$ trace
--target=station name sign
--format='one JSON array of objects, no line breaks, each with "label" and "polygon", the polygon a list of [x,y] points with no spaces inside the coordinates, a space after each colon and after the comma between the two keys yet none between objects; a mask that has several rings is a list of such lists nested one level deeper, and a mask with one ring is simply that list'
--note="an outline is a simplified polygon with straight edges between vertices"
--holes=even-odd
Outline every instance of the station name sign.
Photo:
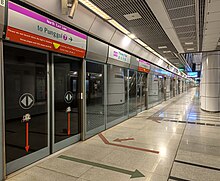
[{"label": "station name sign", "polygon": [[109,58],[110,58],[126,63],[130,64],[131,57],[132,56],[124,52],[113,47],[109,46]]},{"label": "station name sign", "polygon": [[25,8],[12,2],[8,2],[8,26],[7,28],[6,39],[19,43],[43,49],[54,51],[60,53],[67,54],[73,56],[84,58],[86,50],[86,46],[87,36],[73,29],[63,25],[57,22],[39,14],[35,12]]}]

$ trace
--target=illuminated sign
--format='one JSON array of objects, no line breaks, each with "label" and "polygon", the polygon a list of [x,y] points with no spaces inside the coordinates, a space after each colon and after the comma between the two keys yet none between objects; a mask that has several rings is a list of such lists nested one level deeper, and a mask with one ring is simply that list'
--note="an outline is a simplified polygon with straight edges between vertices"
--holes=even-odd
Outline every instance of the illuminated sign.
[{"label": "illuminated sign", "polygon": [[14,3],[9,1],[8,4],[8,24],[6,36],[6,39],[19,43],[40,48],[57,52],[74,56],[83,58],[85,56],[86,48],[86,44],[87,36],[71,28],[65,26],[59,23],[37,13]]},{"label": "illuminated sign", "polygon": [[139,59],[136,60],[139,62],[138,71],[149,73],[150,71],[150,64],[147,62],[143,60]]},{"label": "illuminated sign", "polygon": [[198,72],[188,72],[187,75],[187,77],[195,78],[198,77]]},{"label": "illuminated sign", "polygon": [[109,49],[109,57],[113,59],[117,59],[116,60],[130,64],[131,55],[128,54],[122,51],[117,49],[110,46]]}]

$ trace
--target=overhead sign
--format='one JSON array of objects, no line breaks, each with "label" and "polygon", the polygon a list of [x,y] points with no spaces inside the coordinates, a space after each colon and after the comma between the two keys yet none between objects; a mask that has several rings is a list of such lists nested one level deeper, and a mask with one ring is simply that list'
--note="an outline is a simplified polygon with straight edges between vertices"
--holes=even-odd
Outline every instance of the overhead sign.
[{"label": "overhead sign", "polygon": [[5,6],[5,0],[0,0],[0,6],[6,7]]},{"label": "overhead sign", "polygon": [[19,104],[21,108],[25,109],[29,109],[33,106],[35,101],[33,95],[29,93],[26,93],[22,95],[19,99]]},{"label": "overhead sign", "polygon": [[198,72],[188,72],[187,75],[187,77],[195,78],[198,77]]},{"label": "overhead sign", "polygon": [[69,91],[65,93],[64,98],[65,102],[69,104],[70,103],[73,101],[73,93]]},{"label": "overhead sign", "polygon": [[6,36],[6,39],[16,42],[44,49],[53,51],[78,57],[84,58],[86,50],[86,44],[87,36],[71,28],[65,26],[59,23],[37,13],[14,3],[9,1],[8,4],[8,24]]},{"label": "overhead sign", "polygon": [[149,73],[150,71],[150,64],[147,62],[143,60],[139,59],[136,60],[139,62],[138,71]]},{"label": "overhead sign", "polygon": [[131,57],[132,56],[124,52],[113,47],[109,46],[109,57],[116,60],[126,63],[130,64]]}]

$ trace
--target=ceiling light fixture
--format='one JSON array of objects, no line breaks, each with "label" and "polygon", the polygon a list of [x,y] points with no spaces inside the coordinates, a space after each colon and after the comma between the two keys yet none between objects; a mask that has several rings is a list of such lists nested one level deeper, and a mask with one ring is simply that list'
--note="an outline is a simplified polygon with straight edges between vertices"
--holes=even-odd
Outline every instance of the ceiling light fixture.
[{"label": "ceiling light fixture", "polygon": [[131,33],[127,30],[116,21],[112,19],[111,19],[109,20],[108,21],[108,22],[121,31],[125,34],[127,35]]},{"label": "ceiling light fixture", "polygon": [[185,42],[185,45],[193,45],[193,42]]},{"label": "ceiling light fixture", "polygon": [[167,50],[169,51],[163,51],[163,53],[171,53],[171,51]]},{"label": "ceiling light fixture", "polygon": [[91,2],[88,0],[79,0],[79,2],[80,2],[91,10],[95,13],[102,17],[103,19],[108,20],[112,18],[104,12],[99,8]]},{"label": "ceiling light fixture", "polygon": [[193,48],[187,48],[188,51],[193,51],[195,49]]},{"label": "ceiling light fixture", "polygon": [[135,39],[135,41],[144,47],[147,47],[145,48],[149,47],[149,46],[139,39]]},{"label": "ceiling light fixture", "polygon": [[168,47],[166,46],[160,46],[157,48],[162,49],[166,49]]},{"label": "ceiling light fixture", "polygon": [[129,34],[128,36],[132,39],[138,38],[133,34]]}]

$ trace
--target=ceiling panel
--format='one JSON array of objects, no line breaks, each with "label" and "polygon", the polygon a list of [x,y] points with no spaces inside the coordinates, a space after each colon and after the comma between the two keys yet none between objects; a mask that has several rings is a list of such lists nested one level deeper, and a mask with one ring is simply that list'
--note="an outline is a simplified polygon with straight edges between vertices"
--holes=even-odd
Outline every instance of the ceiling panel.
[{"label": "ceiling panel", "polygon": [[[177,51],[159,23],[154,15],[145,1],[141,0],[110,0],[112,1],[106,0],[91,0],[93,3],[118,22],[128,30],[134,34],[140,39],[156,51],[169,60],[171,58],[177,58],[171,53],[169,54],[163,53],[163,50],[161,50],[157,47],[166,45],[167,46],[167,50],[177,53]],[[132,13],[137,13],[142,17],[137,19],[129,21],[124,15],[127,15]]]},{"label": "ceiling panel", "polygon": [[[169,16],[173,24],[174,28],[181,43],[183,48],[184,48],[185,52],[187,52],[189,48],[194,49],[194,51],[197,51],[198,47],[197,42],[196,21],[196,0],[163,0],[165,6],[167,10]],[[189,42],[193,42],[193,45],[187,45],[184,43]]]}]

